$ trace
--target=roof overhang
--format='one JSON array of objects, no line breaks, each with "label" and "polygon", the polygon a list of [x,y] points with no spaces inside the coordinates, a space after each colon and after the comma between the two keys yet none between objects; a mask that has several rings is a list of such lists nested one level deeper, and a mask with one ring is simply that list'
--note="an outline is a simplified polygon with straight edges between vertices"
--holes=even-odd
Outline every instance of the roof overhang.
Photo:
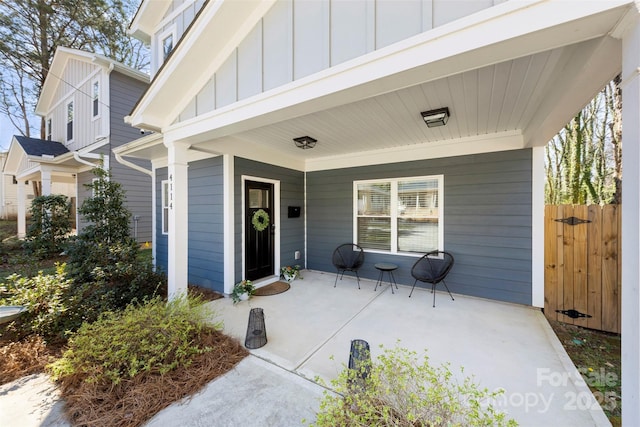
[{"label": "roof overhang", "polygon": [[154,33],[155,29],[166,13],[172,2],[171,0],[163,0],[145,1],[143,0],[129,26],[128,33],[139,40],[148,45],[151,41],[151,37]]},{"label": "roof overhang", "polygon": [[[633,3],[629,0],[605,2],[584,2],[579,9],[572,2],[554,1],[506,2],[282,86],[185,121],[176,122],[179,113],[201,87],[192,74],[185,74],[174,63],[189,64],[190,70],[207,69],[200,81],[203,85],[214,73],[216,60],[201,54],[194,54],[185,46],[176,49],[170,61],[175,68],[163,69],[130,118],[135,127],[162,128],[166,141],[187,141],[195,149],[253,157],[260,151],[260,159],[302,170],[329,168],[344,161],[350,165],[362,158],[392,159],[388,152],[415,148],[430,156],[437,151],[427,149],[447,143],[458,148],[469,147],[459,153],[478,152],[471,140],[500,141],[486,145],[479,150],[512,149],[543,145],[587,103],[621,68],[621,41],[611,36]],[[377,112],[369,104],[385,105],[390,96],[417,98],[415,89],[424,103],[426,90],[438,93],[443,105],[430,105],[431,109],[447,105],[447,91],[467,91],[465,79],[488,73],[497,76],[528,61],[540,61],[517,78],[533,84],[530,94],[535,102],[529,102],[522,93],[513,92],[514,104],[499,107],[517,110],[523,117],[512,127],[501,121],[492,131],[459,126],[467,105],[460,101],[447,126],[426,134],[419,119],[419,109],[404,112],[416,120],[409,130],[398,123],[386,122],[385,126],[398,130],[395,135],[410,135],[393,147],[375,142],[381,117],[390,120],[390,110],[338,127],[333,125],[345,112],[362,111]],[[311,151],[294,149],[290,138],[311,133],[315,137],[322,133],[319,145]],[[363,140],[359,146],[348,136],[349,128],[357,128],[356,137]],[[210,40],[206,37],[194,37],[188,42],[197,46]],[[332,152],[322,151],[326,141],[336,140]],[[196,23],[201,26],[211,22],[209,15],[203,14]],[[515,78],[507,73],[504,79]]]},{"label": "roof overhang", "polygon": [[150,86],[127,119],[134,127],[158,131],[172,122],[229,56],[239,44],[273,5],[276,0],[254,0],[232,1],[211,1],[204,5],[191,27],[184,35],[153,79]]}]

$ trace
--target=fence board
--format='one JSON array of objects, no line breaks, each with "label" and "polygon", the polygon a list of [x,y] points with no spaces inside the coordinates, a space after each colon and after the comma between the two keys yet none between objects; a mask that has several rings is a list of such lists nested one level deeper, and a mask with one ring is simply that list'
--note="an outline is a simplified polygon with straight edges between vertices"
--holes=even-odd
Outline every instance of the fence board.
[{"label": "fence board", "polygon": [[[588,300],[587,267],[588,263],[587,254],[587,236],[590,223],[584,223],[573,226],[567,225],[565,227],[572,227],[573,233],[573,308],[582,313],[588,313]],[[578,205],[574,207],[573,216],[586,220],[588,217],[588,209],[586,205]],[[575,325],[586,327],[588,318],[584,317],[573,319]]]},{"label": "fence board", "polygon": [[617,225],[618,221],[618,210],[616,205],[609,205],[604,207],[603,232],[603,236],[602,288],[602,303],[603,310],[602,315],[603,321],[602,326],[603,330],[619,333],[618,308],[618,229]]},{"label": "fence board", "polygon": [[557,315],[556,311],[558,308],[557,298],[558,290],[558,257],[557,242],[555,234],[556,224],[554,221],[558,208],[557,206],[547,205],[545,208],[545,230],[548,230],[545,240],[545,252],[544,256],[545,262],[545,287],[544,310],[549,319],[557,320]]},{"label": "fence board", "polygon": [[602,209],[596,205],[592,205],[588,207],[588,219],[591,221],[589,229],[588,250],[588,270],[587,274],[588,286],[588,298],[587,311],[592,317],[587,319],[587,327],[594,329],[600,329],[602,324],[602,282],[601,275],[602,269],[601,265],[602,261]]},{"label": "fence board", "polygon": [[[562,251],[564,256],[563,273],[563,279],[562,286],[564,295],[560,309],[570,308],[574,308],[574,293],[575,287],[574,274],[574,252],[573,248],[574,238],[574,226],[562,223],[563,242]],[[574,216],[574,206],[564,206],[563,218],[569,218]],[[574,324],[574,320],[573,318],[560,315],[559,319],[567,323]]]},{"label": "fence board", "polygon": [[[545,207],[545,314],[548,318],[591,328],[620,333],[621,296],[620,267],[620,213],[618,205],[597,206],[550,205]],[[564,314],[557,313],[557,310],[574,310],[592,317],[579,317],[574,319]],[[588,223],[581,222],[572,225],[555,220],[573,217],[583,220],[589,219]]]}]

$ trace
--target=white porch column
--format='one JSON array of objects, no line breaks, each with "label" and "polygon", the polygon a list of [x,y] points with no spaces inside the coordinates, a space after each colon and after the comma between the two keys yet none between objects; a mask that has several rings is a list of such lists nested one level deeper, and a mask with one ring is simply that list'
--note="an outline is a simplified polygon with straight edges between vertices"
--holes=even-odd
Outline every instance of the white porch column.
[{"label": "white porch column", "polygon": [[25,192],[26,180],[17,180],[17,199],[18,203],[17,214],[17,234],[19,239],[24,239],[26,236],[26,190]]},{"label": "white porch column", "polygon": [[189,145],[181,142],[173,142],[164,140],[168,150],[169,211],[168,220],[168,295],[170,300],[182,294],[186,294],[188,282],[188,167],[187,152]]},{"label": "white porch column", "polygon": [[532,150],[532,297],[531,304],[535,307],[544,307],[544,217],[545,209],[544,200],[545,170],[544,155],[545,151],[545,147],[534,147]]},{"label": "white porch column", "polygon": [[231,294],[235,283],[235,232],[234,228],[235,224],[234,201],[234,179],[235,175],[234,170],[234,156],[227,154],[223,154],[223,200],[224,206],[223,210],[224,260],[224,293]]},{"label": "white porch column", "polygon": [[44,197],[45,196],[51,195],[51,168],[49,167],[41,166],[41,193]]},{"label": "white porch column", "polygon": [[623,106],[623,143],[622,216],[622,295],[621,299],[622,309],[622,418],[624,426],[640,426],[640,295],[639,291],[640,273],[640,170],[640,102],[640,15],[635,11],[633,21],[623,36],[622,84]]}]

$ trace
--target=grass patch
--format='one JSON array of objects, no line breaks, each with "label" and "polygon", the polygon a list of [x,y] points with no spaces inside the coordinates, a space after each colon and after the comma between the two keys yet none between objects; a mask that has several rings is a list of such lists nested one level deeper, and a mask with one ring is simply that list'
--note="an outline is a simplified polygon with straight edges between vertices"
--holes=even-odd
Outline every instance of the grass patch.
[{"label": "grass patch", "polygon": [[621,337],[618,335],[584,328],[551,320],[548,320],[554,331],[576,367],[581,374],[614,427],[621,425]]}]

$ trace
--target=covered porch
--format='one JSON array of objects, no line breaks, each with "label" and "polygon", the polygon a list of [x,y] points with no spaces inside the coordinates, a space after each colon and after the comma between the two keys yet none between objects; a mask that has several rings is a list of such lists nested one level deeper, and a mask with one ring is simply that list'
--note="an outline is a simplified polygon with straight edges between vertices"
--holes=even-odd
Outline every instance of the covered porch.
[{"label": "covered porch", "polygon": [[[531,307],[459,295],[452,301],[446,292],[437,291],[436,308],[431,307],[431,291],[417,288],[409,299],[410,288],[402,285],[392,294],[387,284],[374,292],[375,281],[363,280],[359,291],[355,279],[345,276],[334,289],[334,272],[303,271],[303,280],[295,280],[288,291],[274,296],[256,296],[235,306],[229,297],[208,303],[216,314],[215,320],[223,320],[225,332],[244,343],[250,308],[263,307],[268,341],[263,347],[251,351],[252,355],[224,379],[211,383],[204,392],[182,404],[174,405],[158,415],[149,425],[160,425],[170,420],[183,423],[203,421],[212,413],[227,413],[229,425],[245,421],[249,413],[253,423],[280,420],[298,424],[302,419],[313,420],[323,389],[314,383],[317,376],[328,385],[348,363],[351,339],[365,339],[370,345],[373,359],[381,352],[380,345],[390,348],[397,346],[428,355],[433,366],[449,362],[453,373],[464,367],[464,376],[473,376],[480,385],[491,390],[503,387],[505,395],[493,404],[506,412],[522,426],[559,425],[610,425],[606,417],[569,358],[540,310]],[[223,390],[224,384],[243,379],[253,382],[250,394],[234,400],[235,390],[242,394],[248,385],[243,383]],[[213,395],[226,395],[234,401],[234,411],[226,411],[229,399],[206,399]]]}]

